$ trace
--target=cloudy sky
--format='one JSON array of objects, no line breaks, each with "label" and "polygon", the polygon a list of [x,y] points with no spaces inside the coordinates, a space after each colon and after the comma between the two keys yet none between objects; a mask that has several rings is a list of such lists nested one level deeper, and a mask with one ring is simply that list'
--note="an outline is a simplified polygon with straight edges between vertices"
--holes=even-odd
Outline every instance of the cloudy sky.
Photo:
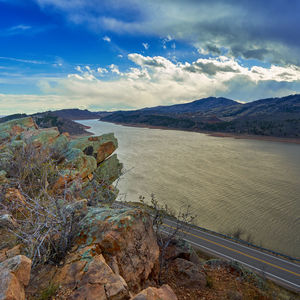
[{"label": "cloudy sky", "polygon": [[0,0],[0,115],[21,112],[33,112],[73,107],[101,110],[130,109],[158,105],[181,103],[210,96],[222,96],[245,102],[263,98],[300,93],[300,0],[294,0],[162,0]]}]

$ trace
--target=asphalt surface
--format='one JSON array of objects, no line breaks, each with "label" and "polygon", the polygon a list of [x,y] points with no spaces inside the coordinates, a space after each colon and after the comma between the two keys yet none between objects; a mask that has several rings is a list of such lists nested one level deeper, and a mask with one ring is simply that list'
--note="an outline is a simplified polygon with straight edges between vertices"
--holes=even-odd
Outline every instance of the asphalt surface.
[{"label": "asphalt surface", "polygon": [[[184,226],[181,230],[180,237],[195,247],[212,254],[215,256],[228,260],[237,262],[252,270],[260,275],[271,279],[281,285],[289,288],[300,293],[300,264],[298,263],[287,260],[241,244],[233,241],[204,231],[194,226]],[[176,222],[166,218],[164,224],[162,227],[161,231],[168,234],[176,228]],[[123,203],[114,204],[115,207],[130,207]]]}]

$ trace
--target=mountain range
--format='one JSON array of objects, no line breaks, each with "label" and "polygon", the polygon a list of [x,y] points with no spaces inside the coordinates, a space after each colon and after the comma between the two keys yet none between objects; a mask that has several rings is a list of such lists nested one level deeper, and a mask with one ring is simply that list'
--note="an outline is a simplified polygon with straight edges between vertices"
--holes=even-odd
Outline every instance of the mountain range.
[{"label": "mountain range", "polygon": [[230,99],[211,97],[193,101],[188,103],[165,106],[160,106],[131,111],[121,111],[113,112],[101,117],[102,122],[103,121],[132,125],[155,126],[166,128],[182,129],[186,130],[197,131],[225,132],[239,134],[259,135],[285,137],[300,137],[300,95],[291,95],[286,97],[262,99],[248,103],[241,103]]},{"label": "mountain range", "polygon": [[[87,134],[87,127],[73,121],[76,120],[99,119],[103,121],[122,124],[138,126],[151,126],[164,128],[194,131],[219,132],[238,134],[256,135],[282,137],[296,138],[300,138],[300,94],[285,96],[287,97],[262,99],[248,103],[242,103],[229,99],[221,97],[210,97],[186,103],[166,106],[160,106],[143,108],[138,110],[109,112],[105,111],[93,112],[88,110],[72,109],[67,109],[38,113],[31,115],[40,127],[58,127],[60,132],[68,131],[71,135]],[[17,114],[0,118],[0,123],[12,119],[21,118],[27,116],[26,114]]]}]

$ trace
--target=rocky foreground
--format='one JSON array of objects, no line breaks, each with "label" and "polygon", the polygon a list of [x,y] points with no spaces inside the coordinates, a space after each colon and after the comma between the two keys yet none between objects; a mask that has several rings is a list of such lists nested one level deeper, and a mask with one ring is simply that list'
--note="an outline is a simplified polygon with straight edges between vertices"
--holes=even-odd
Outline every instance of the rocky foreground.
[{"label": "rocky foreground", "polygon": [[[116,299],[156,300],[194,299],[273,299],[263,280],[235,264],[199,257],[188,245],[173,240],[164,253],[164,266],[160,265],[160,250],[149,213],[141,209],[114,209],[110,206],[116,198],[118,191],[112,184],[121,174],[122,166],[114,152],[118,146],[117,141],[112,134],[81,138],[73,140],[66,133],[60,134],[57,128],[39,129],[32,118],[25,118],[0,124],[0,262],[0,300],[44,299]],[[276,296],[280,300],[278,289]],[[162,280],[157,279],[162,273]]]}]

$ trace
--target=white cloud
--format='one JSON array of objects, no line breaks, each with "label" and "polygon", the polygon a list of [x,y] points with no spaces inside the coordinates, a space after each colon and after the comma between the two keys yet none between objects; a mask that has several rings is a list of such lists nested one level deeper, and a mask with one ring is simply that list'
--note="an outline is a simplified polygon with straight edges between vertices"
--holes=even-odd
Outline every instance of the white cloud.
[{"label": "white cloud", "polygon": [[75,69],[76,70],[79,72],[82,72],[82,70],[80,66],[76,66]]},{"label": "white cloud", "polygon": [[222,94],[230,92],[230,81],[242,80],[244,84],[251,83],[252,89],[263,81],[282,82],[296,82],[300,83],[300,69],[294,66],[285,67],[271,66],[270,68],[256,67],[248,68],[241,65],[234,59],[222,56],[218,58],[210,59],[199,59],[193,63],[181,62],[175,63],[163,57],[157,56],[156,57],[144,56],[136,53],[128,54],[128,58],[135,63],[138,67],[131,68],[126,72],[120,72],[118,66],[113,64],[109,66],[111,72],[120,77],[109,80],[103,80],[95,75],[93,70],[79,74],[71,74],[68,79],[62,79],[58,81],[56,85],[43,92],[48,92],[66,95],[70,96],[75,95],[89,101],[90,104],[104,105],[107,101],[115,106],[120,105],[135,108],[147,106],[166,104],[177,103],[209,96]]},{"label": "white cloud", "polygon": [[109,43],[111,42],[111,38],[107,36],[105,36],[104,35],[103,40]]},{"label": "white cloud", "polygon": [[149,49],[149,44],[147,43],[142,43],[142,44],[146,51],[147,50]]},{"label": "white cloud", "polygon": [[20,25],[15,26],[11,27],[8,29],[7,30],[12,32],[19,31],[24,31],[28,30],[32,28],[31,26],[27,25],[20,24]]},{"label": "white cloud", "polygon": [[44,61],[32,60],[24,59],[12,57],[2,57],[1,55],[0,60],[7,60],[17,62],[32,64],[46,64],[48,63]]},{"label": "white cloud", "polygon": [[280,67],[273,65],[266,67],[257,66],[250,68],[243,66],[236,60],[224,56],[208,59],[199,59],[191,63],[185,62],[179,62],[175,63],[170,60],[160,56],[151,57],[131,52],[127,57],[137,65],[130,68],[125,72],[121,72],[117,65],[113,64],[107,68],[94,68],[87,66],[76,66],[76,73],[70,74],[65,78],[41,79],[39,85],[43,94],[42,96],[34,95],[0,95],[0,110],[2,115],[13,107],[17,107],[22,111],[34,111],[37,107],[41,110],[77,107],[83,104],[87,107],[99,107],[99,109],[110,109],[114,107],[137,108],[148,106],[163,105],[179,103],[210,96],[226,96],[243,101],[247,101],[265,97],[281,96],[300,92],[300,68],[295,66]]},{"label": "white cloud", "polygon": [[123,75],[122,74],[119,70],[118,66],[117,66],[113,64],[112,63],[109,67],[112,73],[115,73],[119,75]]},{"label": "white cloud", "polygon": [[98,73],[104,75],[102,74],[108,73],[108,70],[106,68],[102,68],[101,67],[97,68],[97,71]]}]

